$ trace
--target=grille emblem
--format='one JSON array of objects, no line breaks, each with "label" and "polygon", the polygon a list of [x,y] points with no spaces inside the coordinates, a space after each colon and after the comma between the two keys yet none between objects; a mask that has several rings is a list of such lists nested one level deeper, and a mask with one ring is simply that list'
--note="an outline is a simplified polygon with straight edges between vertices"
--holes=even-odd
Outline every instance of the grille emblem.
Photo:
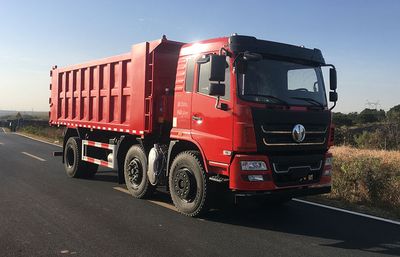
[{"label": "grille emblem", "polygon": [[296,124],[298,125],[295,125],[292,131],[292,136],[294,141],[298,143],[302,142],[305,139],[306,131],[304,126],[300,124]]}]

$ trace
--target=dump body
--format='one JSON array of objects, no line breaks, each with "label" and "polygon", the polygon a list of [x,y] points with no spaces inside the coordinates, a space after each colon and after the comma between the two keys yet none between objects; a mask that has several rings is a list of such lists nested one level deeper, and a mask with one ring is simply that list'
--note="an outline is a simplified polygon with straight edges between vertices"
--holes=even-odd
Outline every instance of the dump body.
[{"label": "dump body", "polygon": [[132,46],[131,52],[116,56],[87,63],[64,68],[56,68],[52,70],[50,113],[50,123],[54,125],[65,125],[72,128],[77,127],[92,128],[100,130],[115,131],[140,135],[152,133],[160,128],[162,124],[171,123],[172,117],[173,96],[169,92],[173,91],[176,75],[176,66],[180,48],[182,43],[162,39],[138,44]]}]

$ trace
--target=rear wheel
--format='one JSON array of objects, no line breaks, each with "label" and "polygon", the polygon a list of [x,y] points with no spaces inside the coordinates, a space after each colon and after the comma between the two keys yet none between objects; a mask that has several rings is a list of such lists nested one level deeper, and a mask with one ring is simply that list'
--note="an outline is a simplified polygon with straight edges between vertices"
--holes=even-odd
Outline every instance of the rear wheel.
[{"label": "rear wheel", "polygon": [[81,158],[81,139],[77,137],[70,137],[67,141],[65,146],[64,153],[64,164],[65,170],[68,176],[73,178],[92,177],[97,171],[98,165],[82,161]]},{"label": "rear wheel", "polygon": [[124,175],[127,188],[132,195],[136,198],[145,198],[150,196],[154,192],[154,187],[150,183],[147,176],[147,160],[146,155],[142,147],[138,145],[133,145],[127,152],[124,164]]},{"label": "rear wheel", "polygon": [[202,215],[208,210],[209,206],[208,186],[209,186],[208,180],[201,159],[199,151],[185,151],[187,152],[180,153],[174,160],[171,166],[171,170],[169,176],[169,185],[171,197],[177,210],[181,213],[188,216],[195,217]]}]

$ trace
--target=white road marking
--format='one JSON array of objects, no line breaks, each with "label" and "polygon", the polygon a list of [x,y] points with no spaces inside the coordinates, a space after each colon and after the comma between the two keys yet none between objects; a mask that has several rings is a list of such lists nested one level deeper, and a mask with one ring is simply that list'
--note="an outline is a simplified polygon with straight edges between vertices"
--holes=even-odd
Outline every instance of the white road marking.
[{"label": "white road marking", "polygon": [[7,134],[6,130],[3,128],[2,129],[5,134]]},{"label": "white road marking", "polygon": [[[147,200],[147,201],[152,203],[174,211],[177,211],[177,209],[172,205],[164,202],[153,200]],[[131,195],[131,194],[127,189],[120,187],[113,187],[113,189],[114,189],[121,192]]]},{"label": "white road marking", "polygon": [[337,211],[346,213],[363,217],[372,219],[389,223],[397,225],[400,225],[400,222],[388,219],[378,217],[371,215],[355,212],[339,208],[329,206],[317,203],[307,201],[299,199],[292,199],[295,201],[302,203],[320,207],[329,209]]},{"label": "white road marking", "polygon": [[0,142],[0,145],[4,145],[4,143]]},{"label": "white road marking", "polygon": [[36,159],[40,161],[45,162],[46,160],[36,156],[28,153],[26,152],[21,152],[21,153],[30,157]]}]

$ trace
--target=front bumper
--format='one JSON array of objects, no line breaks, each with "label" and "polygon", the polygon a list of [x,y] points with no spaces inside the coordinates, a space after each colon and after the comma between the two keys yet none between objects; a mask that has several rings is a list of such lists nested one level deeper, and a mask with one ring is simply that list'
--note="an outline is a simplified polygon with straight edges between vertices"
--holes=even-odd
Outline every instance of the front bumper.
[{"label": "front bumper", "polygon": [[[265,155],[235,155],[235,156],[229,168],[230,179],[229,182],[229,188],[237,193],[250,194],[275,194],[280,193],[289,194],[293,194],[293,197],[303,196],[301,195],[320,194],[331,192],[331,172],[324,172],[332,169],[331,165],[325,165],[325,160],[333,156],[329,153],[326,153],[323,160],[320,176],[316,180],[315,178],[309,181],[307,175],[304,176],[304,181],[299,184],[294,184],[286,186],[280,186],[275,183],[273,169],[268,157]],[[241,170],[240,162],[252,160],[264,161],[267,165],[267,170],[263,171],[245,171]],[[249,175],[257,175],[262,176],[262,181],[249,181]]]},{"label": "front bumper", "polygon": [[306,187],[296,188],[282,189],[271,191],[237,191],[235,192],[235,196],[240,197],[250,197],[271,198],[283,198],[281,199],[288,198],[299,197],[303,196],[316,195],[323,194],[331,192],[331,188],[330,184],[325,186],[317,187]]}]

